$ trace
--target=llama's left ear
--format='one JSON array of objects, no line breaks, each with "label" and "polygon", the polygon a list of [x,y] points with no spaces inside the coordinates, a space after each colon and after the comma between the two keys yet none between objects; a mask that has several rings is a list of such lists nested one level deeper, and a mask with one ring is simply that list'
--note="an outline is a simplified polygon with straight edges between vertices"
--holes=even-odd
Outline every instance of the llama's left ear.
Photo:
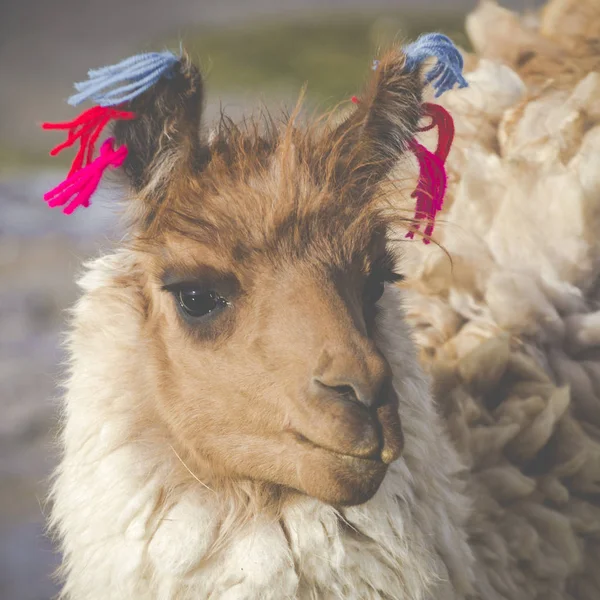
[{"label": "llama's left ear", "polygon": [[359,159],[364,166],[361,170],[372,179],[379,180],[388,173],[408,147],[409,141],[415,136],[422,114],[422,97],[424,84],[420,68],[408,69],[405,54],[397,49],[389,51],[380,61],[375,62],[375,72],[358,104],[356,112],[345,126],[353,143],[361,155]]},{"label": "llama's left ear", "polygon": [[[464,87],[468,85],[462,74],[463,58],[450,39],[441,34],[427,34],[408,46],[392,49],[378,61],[374,61],[374,73],[362,98],[356,99],[357,110],[339,129],[339,133],[351,150],[350,154],[360,163],[357,173],[361,173],[371,181],[383,178],[394,166],[404,152],[408,149],[418,130],[420,119],[424,114],[423,93],[428,83],[434,87],[436,97],[455,86]],[[426,71],[422,62],[432,58],[436,60],[432,68]]]}]

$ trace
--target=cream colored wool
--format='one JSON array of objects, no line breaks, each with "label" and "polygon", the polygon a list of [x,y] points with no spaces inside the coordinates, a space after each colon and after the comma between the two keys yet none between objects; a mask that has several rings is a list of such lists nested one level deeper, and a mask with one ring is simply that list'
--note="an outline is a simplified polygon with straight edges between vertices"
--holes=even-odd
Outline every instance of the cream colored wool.
[{"label": "cream colored wool", "polygon": [[[415,327],[422,360],[433,377],[436,399],[447,420],[452,439],[471,470],[469,489],[474,505],[468,528],[475,561],[477,599],[600,599],[600,344],[598,308],[600,183],[600,47],[600,3],[555,0],[540,14],[537,30],[492,2],[485,2],[468,18],[468,30],[480,58],[467,76],[471,88],[449,92],[441,101],[457,116],[457,139],[448,167],[454,178],[450,199],[437,230],[437,239],[453,259],[439,248],[410,245],[407,319]],[[563,37],[561,15],[567,29]]]},{"label": "cream colored wool", "polygon": [[[600,322],[598,277],[600,273],[600,73],[589,66],[598,64],[598,47],[588,43],[591,31],[600,38],[600,5],[597,0],[555,1],[535,20],[537,27],[487,1],[468,19],[468,29],[479,56],[469,58],[471,88],[450,92],[441,99],[456,117],[457,140],[449,161],[450,196],[435,233],[446,252],[434,245],[404,244],[405,291],[384,294],[385,318],[383,350],[393,366],[406,442],[404,454],[391,468],[377,495],[363,506],[337,511],[310,498],[284,511],[279,523],[261,515],[252,483],[240,484],[228,495],[218,496],[189,477],[167,444],[149,432],[132,440],[127,426],[146,393],[140,319],[119,279],[137,268],[135,255],[124,250],[92,262],[81,282],[84,295],[76,307],[70,336],[71,370],[65,397],[64,456],[54,486],[52,519],[64,549],[65,597],[75,600],[160,599],[251,599],[543,600],[599,600],[600,591]],[[436,403],[416,359],[417,354],[431,381]],[[564,39],[560,36],[564,13],[569,15]],[[405,321],[412,327],[415,353]],[[523,52],[536,55],[524,62]]]}]

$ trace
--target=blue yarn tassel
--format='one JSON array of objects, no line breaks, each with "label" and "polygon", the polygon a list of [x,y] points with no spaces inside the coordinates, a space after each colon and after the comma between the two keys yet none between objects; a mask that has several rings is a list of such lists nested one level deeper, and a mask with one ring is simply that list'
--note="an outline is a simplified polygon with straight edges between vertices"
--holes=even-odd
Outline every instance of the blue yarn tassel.
[{"label": "blue yarn tassel", "polygon": [[79,93],[73,95],[67,100],[70,105],[75,106],[89,99],[101,106],[114,106],[133,99],[150,88],[164,75],[169,76],[171,69],[181,59],[170,51],[156,52],[136,55],[122,61],[118,64],[90,70],[88,74],[89,79],[75,84],[75,88]]},{"label": "blue yarn tassel", "polygon": [[462,74],[464,63],[462,56],[454,44],[447,36],[437,33],[422,35],[414,42],[408,45],[403,49],[406,56],[406,67],[410,70],[414,70],[423,61],[431,57],[437,58],[437,63],[427,75],[426,79],[428,83],[432,84],[436,91],[435,96],[436,98],[457,85],[461,88],[469,86]]}]

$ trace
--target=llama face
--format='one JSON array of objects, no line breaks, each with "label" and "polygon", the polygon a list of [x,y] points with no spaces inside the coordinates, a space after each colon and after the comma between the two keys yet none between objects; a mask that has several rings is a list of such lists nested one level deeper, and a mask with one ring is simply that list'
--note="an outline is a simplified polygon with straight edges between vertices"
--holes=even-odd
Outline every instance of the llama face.
[{"label": "llama face", "polygon": [[402,446],[402,431],[388,363],[376,346],[377,302],[387,284],[395,279],[382,235],[374,231],[374,243],[357,253],[355,262],[342,267],[328,261],[317,239],[306,244],[303,257],[289,255],[283,247],[279,253],[260,254],[235,261],[224,250],[183,239],[166,240],[158,252],[146,256],[147,271],[154,274],[145,289],[149,306],[147,333],[152,355],[152,371],[158,374],[153,384],[157,408],[179,445],[198,464],[208,461],[212,472],[284,485],[335,504],[355,504],[365,501],[378,489],[388,465],[399,456]]},{"label": "llama face", "polygon": [[370,499],[382,482],[388,465],[401,454],[402,432],[389,364],[377,345],[377,304],[386,287],[398,279],[386,236],[392,219],[384,209],[377,189],[417,126],[419,115],[420,74],[404,74],[402,56],[387,58],[361,109],[339,127],[301,130],[290,121],[280,129],[269,123],[261,132],[253,123],[241,129],[225,121],[210,146],[198,137],[200,76],[188,65],[151,100],[132,108],[144,118],[118,124],[115,134],[131,148],[128,169],[137,198],[134,236],[144,279],[136,282],[146,317],[149,389],[155,410],[167,427],[172,444],[184,454],[196,473],[211,473],[212,484],[242,477],[305,493],[336,505],[358,504]]}]

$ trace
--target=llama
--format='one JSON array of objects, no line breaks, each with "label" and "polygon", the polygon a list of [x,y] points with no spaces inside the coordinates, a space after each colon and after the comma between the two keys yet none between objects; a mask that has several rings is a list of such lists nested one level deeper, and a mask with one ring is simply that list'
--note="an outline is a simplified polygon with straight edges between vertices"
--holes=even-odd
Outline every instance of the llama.
[{"label": "llama", "polygon": [[[415,184],[406,150],[418,129],[427,88],[421,70],[408,70],[402,50],[393,49],[382,59],[358,105],[340,124],[330,121],[302,129],[294,115],[285,123],[234,125],[225,118],[209,140],[202,133],[203,81],[185,56],[174,74],[129,103],[137,118],[116,123],[114,137],[130,149],[124,167],[132,194],[126,205],[130,237],[115,251],[91,262],[80,282],[83,294],[74,309],[68,341],[70,362],[64,402],[63,455],[53,487],[52,522],[63,549],[63,597],[80,600],[140,598],[306,599],[594,599],[600,587],[593,560],[600,555],[597,495],[600,449],[593,424],[584,423],[598,397],[572,400],[589,412],[571,411],[566,378],[555,376],[550,360],[562,345],[554,315],[569,322],[572,344],[586,345],[595,319],[569,286],[513,270],[486,246],[453,233],[452,222],[471,208],[458,173],[470,160],[467,144],[468,114],[457,123],[458,145],[449,166],[459,184],[452,184],[442,242],[453,254],[453,271],[435,246],[396,240],[411,224],[398,183]],[[459,108],[470,90],[456,91],[444,101]],[[523,89],[505,107],[523,97]]]},{"label": "llama", "polygon": [[132,188],[130,238],[125,247],[93,262],[80,283],[85,293],[76,306],[69,341],[71,364],[65,400],[64,451],[54,490],[53,518],[62,538],[66,579],[63,594],[70,598],[457,598],[470,591],[472,559],[464,530],[468,504],[460,487],[461,464],[443,430],[402,317],[389,227],[398,217],[386,209],[379,188],[417,130],[424,84],[420,70],[407,70],[403,53],[397,48],[384,57],[357,111],[342,124],[301,130],[292,118],[280,128],[271,122],[261,134],[253,125],[237,127],[225,120],[209,144],[199,134],[204,87],[199,72],[185,56],[173,75],[129,103],[137,119],[117,121],[114,138],[130,150],[124,166]]}]

